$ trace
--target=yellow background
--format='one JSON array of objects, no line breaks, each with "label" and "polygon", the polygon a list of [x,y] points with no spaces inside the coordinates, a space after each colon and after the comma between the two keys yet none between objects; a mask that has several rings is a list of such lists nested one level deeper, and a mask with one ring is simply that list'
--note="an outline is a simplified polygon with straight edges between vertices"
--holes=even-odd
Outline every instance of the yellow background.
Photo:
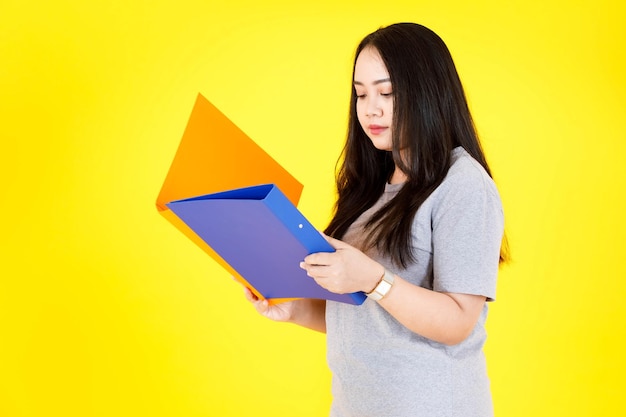
[{"label": "yellow background", "polygon": [[300,207],[318,228],[326,225],[333,199],[333,169],[345,132],[352,52],[361,37],[383,24],[413,20],[431,27],[445,39],[458,65],[486,151],[503,198],[514,261],[500,272],[497,301],[491,305],[486,349],[497,416],[625,415],[626,263],[624,259],[626,168],[626,8],[621,1],[367,1],[264,2],[248,1],[1,1],[0,6],[0,219],[0,415],[4,417],[59,416],[325,416],[331,399],[323,335],[261,319],[246,302],[238,285],[204,253],[157,213],[154,203],[198,92],[206,96],[305,185]]}]

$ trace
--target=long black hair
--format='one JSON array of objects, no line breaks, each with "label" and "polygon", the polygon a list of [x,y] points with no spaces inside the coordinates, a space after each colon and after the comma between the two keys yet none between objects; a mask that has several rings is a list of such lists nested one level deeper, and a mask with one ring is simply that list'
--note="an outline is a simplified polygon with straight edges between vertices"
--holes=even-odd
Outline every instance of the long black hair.
[{"label": "long black hair", "polygon": [[[389,74],[393,90],[392,152],[382,151],[375,148],[360,125],[356,111],[357,96],[354,87],[351,94],[347,140],[342,153],[336,180],[338,197],[333,218],[324,233],[339,239],[343,237],[350,225],[380,197],[396,166],[407,176],[407,181],[398,193],[396,197],[375,213],[366,225],[365,247],[376,247],[399,265],[406,267],[414,258],[411,248],[411,226],[415,215],[420,206],[444,179],[450,167],[452,150],[460,145],[491,174],[478,138],[461,82],[449,50],[441,38],[430,29],[416,23],[399,23],[381,28],[365,37],[357,47],[354,62],[365,48],[376,48]],[[506,259],[506,249],[501,251],[501,261]]]}]

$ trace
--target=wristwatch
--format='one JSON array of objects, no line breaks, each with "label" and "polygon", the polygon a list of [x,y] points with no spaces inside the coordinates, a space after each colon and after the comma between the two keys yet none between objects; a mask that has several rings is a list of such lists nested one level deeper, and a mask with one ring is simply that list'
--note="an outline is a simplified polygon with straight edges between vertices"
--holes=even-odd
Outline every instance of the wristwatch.
[{"label": "wristwatch", "polygon": [[394,274],[385,267],[384,273],[376,287],[370,292],[365,294],[375,301],[379,301],[388,293],[392,286],[394,282]]}]

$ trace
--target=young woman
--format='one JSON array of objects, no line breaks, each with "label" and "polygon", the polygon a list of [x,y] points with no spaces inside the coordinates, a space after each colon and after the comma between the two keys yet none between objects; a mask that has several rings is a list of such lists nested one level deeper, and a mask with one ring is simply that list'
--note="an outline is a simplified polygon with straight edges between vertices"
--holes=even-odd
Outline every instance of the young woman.
[{"label": "young woman", "polygon": [[484,417],[493,415],[489,383],[483,351],[487,302],[494,300],[499,263],[507,256],[501,248],[503,237],[503,215],[501,202],[482,151],[455,66],[446,45],[434,32],[418,24],[402,23],[382,28],[365,37],[356,49],[348,135],[337,180],[338,196],[334,216],[325,232],[337,252],[309,254],[300,265],[320,286],[337,293],[364,291],[369,297],[361,307],[324,300],[300,300],[272,306],[256,298],[246,289],[246,295],[260,313],[274,320],[291,322],[327,333],[328,362],[333,375],[332,417],[435,416]]}]

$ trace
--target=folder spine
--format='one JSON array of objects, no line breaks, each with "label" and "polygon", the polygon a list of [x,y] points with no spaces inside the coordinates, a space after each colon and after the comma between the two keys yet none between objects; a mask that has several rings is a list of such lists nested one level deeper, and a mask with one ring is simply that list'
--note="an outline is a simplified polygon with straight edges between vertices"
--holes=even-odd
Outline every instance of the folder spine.
[{"label": "folder spine", "polygon": [[266,199],[266,203],[271,209],[274,215],[297,240],[305,247],[309,254],[320,252],[334,252],[334,249],[304,216],[301,212],[298,211],[284,195],[279,188],[274,185],[267,195]]}]

